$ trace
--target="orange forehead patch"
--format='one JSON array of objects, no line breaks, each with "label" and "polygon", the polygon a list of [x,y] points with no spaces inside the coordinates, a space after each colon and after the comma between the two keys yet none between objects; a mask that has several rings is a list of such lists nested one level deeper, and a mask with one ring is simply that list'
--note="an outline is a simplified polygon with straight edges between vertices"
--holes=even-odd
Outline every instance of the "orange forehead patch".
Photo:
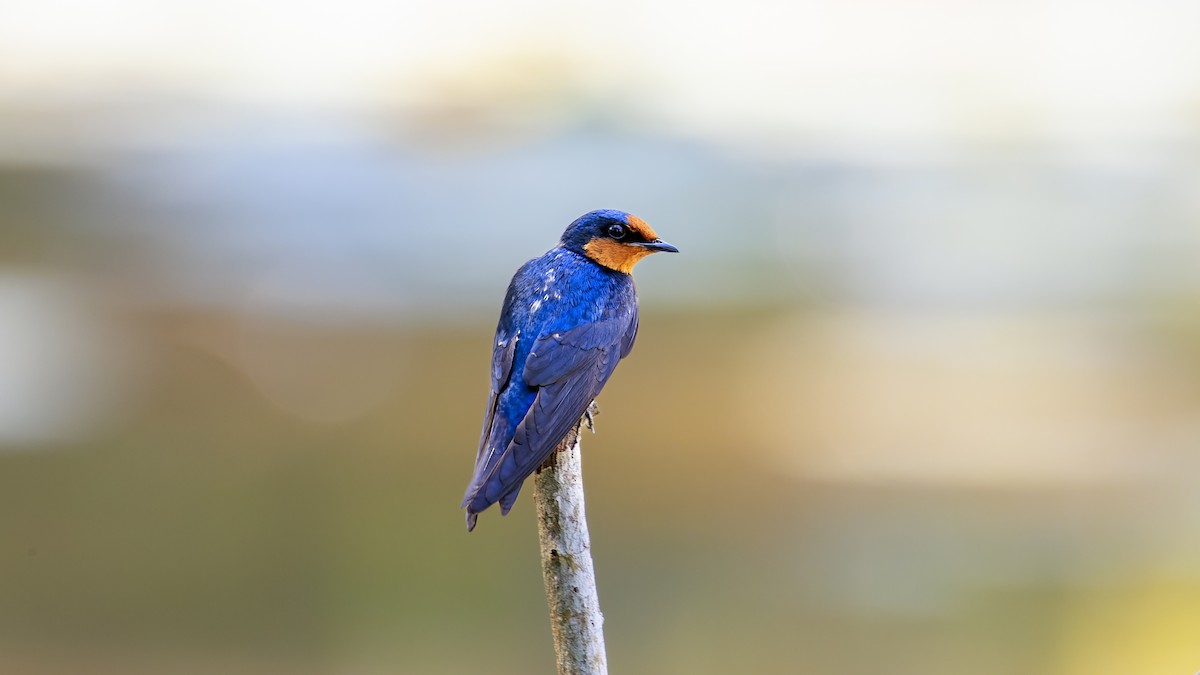
[{"label": "orange forehead patch", "polygon": [[658,239],[658,235],[646,222],[634,215],[628,214],[626,220],[629,227],[635,232],[642,236],[645,240],[650,241]]},{"label": "orange forehead patch", "polygon": [[631,273],[636,263],[653,252],[643,247],[624,244],[605,238],[597,238],[584,245],[585,254],[592,260],[601,265],[627,274]]}]

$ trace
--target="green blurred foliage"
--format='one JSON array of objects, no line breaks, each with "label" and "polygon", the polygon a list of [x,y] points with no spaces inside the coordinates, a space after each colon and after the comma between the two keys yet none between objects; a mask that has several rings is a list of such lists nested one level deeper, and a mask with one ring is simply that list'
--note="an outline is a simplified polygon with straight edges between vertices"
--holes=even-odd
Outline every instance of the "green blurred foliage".
[{"label": "green blurred foliage", "polygon": [[[223,317],[156,317],[159,371],[137,416],[83,441],[0,456],[0,566],[0,665],[5,672],[286,672],[547,673],[552,664],[530,501],[524,497],[507,519],[488,511],[474,534],[467,535],[456,503],[470,470],[484,385],[489,324],[381,330],[391,348],[384,358],[405,363],[405,375],[384,406],[350,423],[318,424],[296,421],[262,399],[247,379],[187,336],[218,334],[230,326]],[[639,672],[864,672],[884,667],[894,673],[1070,673],[1112,634],[1100,620],[1139,603],[1156,602],[1179,614],[1148,617],[1158,631],[1180,630],[1200,596],[1195,576],[1174,577],[1136,557],[1127,582],[1088,580],[1089,558],[1136,545],[1118,519],[1133,497],[1120,490],[974,489],[833,485],[782,476],[744,445],[733,414],[739,338],[773,321],[772,311],[697,315],[647,311],[640,345],[602,396],[597,435],[583,439],[595,552],[613,670]]]}]

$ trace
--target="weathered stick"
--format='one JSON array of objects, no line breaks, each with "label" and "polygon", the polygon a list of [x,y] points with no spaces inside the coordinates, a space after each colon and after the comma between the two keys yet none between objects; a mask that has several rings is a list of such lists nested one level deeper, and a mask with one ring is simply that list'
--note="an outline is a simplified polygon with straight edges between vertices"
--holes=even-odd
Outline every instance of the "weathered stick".
[{"label": "weathered stick", "polygon": [[603,633],[603,617],[600,610],[585,512],[579,437],[579,428],[560,445],[551,461],[534,476],[534,498],[537,513],[543,575],[557,660],[557,675],[608,675]]}]

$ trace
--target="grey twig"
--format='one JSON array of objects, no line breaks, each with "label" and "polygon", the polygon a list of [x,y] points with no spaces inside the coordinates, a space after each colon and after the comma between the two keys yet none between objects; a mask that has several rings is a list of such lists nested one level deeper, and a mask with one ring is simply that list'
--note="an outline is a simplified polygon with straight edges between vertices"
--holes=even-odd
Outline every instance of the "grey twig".
[{"label": "grey twig", "polygon": [[[557,659],[557,675],[608,675],[603,633],[603,617],[600,610],[585,512],[578,428],[563,441],[552,458],[534,477],[534,498],[537,514],[543,574]],[[590,407],[585,420],[590,428],[594,410]]]}]

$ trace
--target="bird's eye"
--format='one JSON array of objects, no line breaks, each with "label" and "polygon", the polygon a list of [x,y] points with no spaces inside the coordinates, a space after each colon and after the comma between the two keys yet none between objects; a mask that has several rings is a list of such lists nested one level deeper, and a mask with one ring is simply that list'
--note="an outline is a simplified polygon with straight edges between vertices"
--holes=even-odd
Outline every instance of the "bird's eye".
[{"label": "bird's eye", "polygon": [[619,224],[614,224],[609,227],[608,232],[609,236],[618,240],[623,238],[626,233],[625,227]]}]

